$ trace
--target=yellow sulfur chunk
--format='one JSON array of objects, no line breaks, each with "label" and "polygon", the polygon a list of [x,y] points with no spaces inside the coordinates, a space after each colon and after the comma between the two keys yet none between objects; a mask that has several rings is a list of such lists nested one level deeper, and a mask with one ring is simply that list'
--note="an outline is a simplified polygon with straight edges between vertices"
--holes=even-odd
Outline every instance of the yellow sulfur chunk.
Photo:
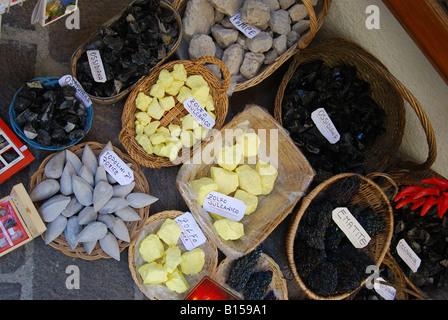
[{"label": "yellow sulfur chunk", "polygon": [[135,104],[136,102],[136,108],[142,111],[147,111],[147,110],[149,106],[152,101],[152,98],[144,93],[143,92],[139,92],[136,99]]},{"label": "yellow sulfur chunk", "polygon": [[176,245],[178,241],[181,234],[181,229],[177,223],[174,220],[167,218],[163,223],[157,233],[156,233],[159,238],[164,241],[167,245],[171,246]]},{"label": "yellow sulfur chunk", "polygon": [[166,96],[166,97],[159,99],[159,103],[161,107],[164,111],[168,111],[172,109],[175,105],[175,102],[174,97],[170,96]]},{"label": "yellow sulfur chunk", "polygon": [[211,167],[210,172],[211,177],[218,185],[218,192],[227,195],[235,191],[238,187],[239,183],[238,176],[235,172],[229,171],[220,167]]},{"label": "yellow sulfur chunk", "polygon": [[185,82],[180,80],[173,80],[170,87],[165,90],[166,93],[172,96],[176,96],[179,92],[181,87],[183,86]]},{"label": "yellow sulfur chunk", "polygon": [[162,133],[154,133],[154,134],[150,136],[150,140],[153,145],[159,145],[166,142],[167,140],[166,136]]},{"label": "yellow sulfur chunk", "polygon": [[205,108],[205,103],[207,100],[209,93],[210,89],[209,89],[208,85],[204,85],[206,86],[195,87],[191,89],[191,92],[194,98],[200,103],[203,108]]},{"label": "yellow sulfur chunk", "polygon": [[158,99],[153,99],[152,103],[149,106],[147,112],[151,117],[155,119],[160,120],[163,115],[165,111],[164,110],[160,105],[158,101]]},{"label": "yellow sulfur chunk", "polygon": [[155,133],[160,124],[160,121],[152,121],[144,128],[143,133],[149,137],[150,136]]},{"label": "yellow sulfur chunk", "polygon": [[159,156],[166,156],[161,152],[162,148],[166,146],[164,143],[162,143],[160,144],[154,145],[153,148],[153,153]]},{"label": "yellow sulfur chunk", "polygon": [[160,239],[156,234],[151,234],[146,237],[146,238],[142,240],[139,246],[139,251],[142,256],[143,259],[147,262],[151,262],[156,260],[160,258],[164,255],[164,248],[163,244]]},{"label": "yellow sulfur chunk", "polygon": [[165,90],[169,88],[174,80],[174,78],[171,73],[167,70],[166,69],[162,69],[160,73],[156,82],[158,84]]},{"label": "yellow sulfur chunk", "polygon": [[193,194],[196,195],[197,202],[201,207],[206,197],[211,191],[218,191],[218,186],[216,182],[212,179],[207,177],[204,177],[193,181],[191,185],[192,191]]},{"label": "yellow sulfur chunk", "polygon": [[178,246],[174,246],[169,248],[165,251],[164,263],[165,269],[166,269],[168,273],[172,273],[182,261],[181,255],[181,251]]},{"label": "yellow sulfur chunk", "polygon": [[169,161],[173,161],[177,159],[179,152],[182,148],[183,145],[181,141],[179,140],[177,141],[172,141],[167,144],[167,157],[171,160]]},{"label": "yellow sulfur chunk", "polygon": [[198,121],[190,114],[188,114],[181,119],[182,123],[182,130],[194,130],[194,129],[199,127],[200,125]]},{"label": "yellow sulfur chunk", "polygon": [[149,93],[152,97],[159,98],[159,99],[164,97],[165,95],[165,90],[160,84],[156,83],[154,84],[153,84],[151,88]]},{"label": "yellow sulfur chunk", "polygon": [[246,206],[246,208],[245,215],[249,215],[255,211],[257,209],[258,205],[258,197],[240,189],[235,192],[234,197],[235,198],[240,200],[244,202]]},{"label": "yellow sulfur chunk", "polygon": [[256,196],[261,194],[262,190],[261,179],[257,171],[248,165],[245,164],[235,169],[239,179],[239,187],[245,191],[251,194]]},{"label": "yellow sulfur chunk", "polygon": [[163,267],[163,266],[156,262],[152,262],[143,265],[138,268],[138,272],[141,276],[143,280],[143,284],[148,285],[154,285],[161,284],[168,280],[168,273]]},{"label": "yellow sulfur chunk", "polygon": [[169,289],[178,293],[183,293],[189,290],[190,288],[189,284],[188,283],[182,273],[176,268],[172,273],[168,274],[168,279],[165,284],[168,288]]},{"label": "yellow sulfur chunk", "polygon": [[214,222],[214,226],[219,236],[225,240],[236,240],[244,236],[244,227],[242,223],[231,219],[225,218],[223,219],[219,219]]},{"label": "yellow sulfur chunk", "polygon": [[275,181],[278,175],[278,173],[276,169],[270,164],[262,160],[258,160],[257,164],[256,165],[256,171],[258,172],[261,179],[262,189],[262,194],[267,195],[265,194],[269,194],[272,190],[274,186]]},{"label": "yellow sulfur chunk", "polygon": [[182,131],[180,137],[180,139],[184,147],[189,148],[190,148],[194,145],[196,141],[194,137],[193,132],[189,130],[185,131]]},{"label": "yellow sulfur chunk", "polygon": [[233,146],[227,146],[222,148],[217,152],[216,157],[217,164],[223,168],[232,171],[236,168],[238,164],[240,164],[243,158],[242,150],[240,146],[239,145],[235,145]]},{"label": "yellow sulfur chunk", "polygon": [[139,112],[135,113],[135,118],[142,123],[150,123],[151,121],[152,120],[150,115],[146,112],[140,111],[142,112]]},{"label": "yellow sulfur chunk", "polygon": [[194,88],[198,88],[203,86],[207,86],[208,88],[208,84],[201,75],[191,75],[187,77],[185,84],[192,89]]},{"label": "yellow sulfur chunk", "polygon": [[180,265],[180,266],[182,273],[187,274],[185,275],[195,274],[199,273],[202,269],[205,263],[205,254],[203,250],[199,247],[197,247],[191,251],[187,251],[182,254],[182,261]]},{"label": "yellow sulfur chunk", "polygon": [[179,125],[173,124],[169,124],[168,128],[170,131],[171,138],[172,137],[179,137],[182,130],[181,129]]},{"label": "yellow sulfur chunk", "polygon": [[258,154],[258,150],[260,142],[258,135],[254,132],[246,132],[236,138],[236,143],[241,145],[243,148],[243,153],[245,157],[250,157],[255,156]]},{"label": "yellow sulfur chunk", "polygon": [[208,131],[208,130],[204,128],[204,127],[200,125],[200,126],[193,129],[194,138],[197,140],[203,140],[207,137]]},{"label": "yellow sulfur chunk", "polygon": [[208,112],[208,113],[212,119],[216,120],[216,115],[212,112]]},{"label": "yellow sulfur chunk", "polygon": [[174,79],[178,80],[183,81],[185,82],[187,79],[187,73],[185,68],[184,65],[179,63],[180,64],[175,64],[173,67],[173,71],[171,71],[171,75],[172,75]]},{"label": "yellow sulfur chunk", "polygon": [[164,127],[160,127],[156,129],[156,133],[160,133],[164,135],[166,139],[169,139],[171,135],[170,136],[170,132],[168,128]]},{"label": "yellow sulfur chunk", "polygon": [[136,121],[135,128],[136,135],[140,135],[144,134],[144,130],[146,126],[142,125],[140,122]]},{"label": "yellow sulfur chunk", "polygon": [[207,100],[205,104],[205,109],[209,112],[211,112],[215,110],[214,102],[212,96],[209,94],[207,98]]},{"label": "yellow sulfur chunk", "polygon": [[186,86],[182,86],[179,91],[179,92],[177,96],[177,100],[182,103],[188,98],[192,96],[191,90],[187,87]]},{"label": "yellow sulfur chunk", "polygon": [[151,142],[147,135],[141,134],[137,134],[135,138],[136,140],[142,147],[145,151],[146,153],[151,154],[153,153],[153,147]]},{"label": "yellow sulfur chunk", "polygon": [[215,220],[225,219],[225,217],[219,215],[211,212],[208,212],[211,217]]}]

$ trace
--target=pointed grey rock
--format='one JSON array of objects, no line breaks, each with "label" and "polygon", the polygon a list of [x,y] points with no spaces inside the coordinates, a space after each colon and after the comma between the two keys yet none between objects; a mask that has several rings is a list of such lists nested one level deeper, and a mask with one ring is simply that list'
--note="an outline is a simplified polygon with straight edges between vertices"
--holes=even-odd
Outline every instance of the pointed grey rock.
[{"label": "pointed grey rock", "polygon": [[79,233],[82,229],[82,227],[78,222],[78,217],[79,216],[75,215],[68,219],[66,227],[64,233],[65,238],[71,249],[73,249],[73,250],[77,247],[78,243],[76,240],[76,238]]},{"label": "pointed grey rock", "polygon": [[78,202],[77,198],[73,194],[69,203],[66,207],[62,212],[61,214],[67,217],[68,218],[72,216],[77,213],[84,208],[84,206]]},{"label": "pointed grey rock", "polygon": [[95,185],[94,180],[94,176],[90,168],[85,165],[83,165],[80,170],[78,174],[78,176],[82,178],[92,186],[94,186]]},{"label": "pointed grey rock", "polygon": [[67,162],[63,170],[59,181],[60,187],[60,192],[65,195],[69,195],[73,194],[72,181],[72,176],[77,174],[77,173],[73,166],[71,162]]},{"label": "pointed grey rock", "polygon": [[94,241],[83,242],[83,245],[87,253],[88,254],[90,255],[94,249],[98,241],[99,240],[92,240]]},{"label": "pointed grey rock", "polygon": [[113,258],[118,261],[120,261],[120,254],[118,242],[116,238],[111,232],[107,232],[107,233],[104,237],[99,240],[100,246],[106,254],[107,254]]},{"label": "pointed grey rock", "polygon": [[131,193],[135,186],[135,181],[130,182],[132,183],[126,185],[122,185],[118,184],[113,186],[113,197],[125,198],[127,195]]},{"label": "pointed grey rock", "polygon": [[34,202],[45,200],[56,194],[59,190],[60,189],[60,185],[58,181],[54,179],[49,179],[41,181],[31,192],[30,195],[31,200]]},{"label": "pointed grey rock", "polygon": [[113,226],[110,228],[109,228],[111,232],[115,235],[116,238],[122,240],[126,242],[130,242],[130,238],[129,231],[126,225],[123,220],[117,217],[116,219],[115,217],[115,222]]},{"label": "pointed grey rock", "polygon": [[44,172],[47,178],[53,179],[57,179],[61,176],[65,163],[65,152],[64,150],[56,153],[47,163],[44,168]]},{"label": "pointed grey rock", "polygon": [[98,213],[102,214],[105,213],[112,213],[117,210],[119,210],[129,205],[129,201],[123,198],[111,198],[99,211],[98,209]]},{"label": "pointed grey rock", "polygon": [[94,221],[96,221],[98,215],[96,211],[95,212],[92,206],[88,206],[86,207],[85,207],[79,212],[78,217],[78,223],[81,225],[86,225]]},{"label": "pointed grey rock", "polygon": [[142,208],[147,206],[157,201],[159,199],[155,197],[145,193],[134,192],[136,193],[131,193],[124,198],[129,201],[129,205],[134,208]]},{"label": "pointed grey rock", "polygon": [[38,211],[42,218],[43,222],[50,222],[56,219],[68,205],[71,199],[69,196],[65,196],[60,194],[58,194],[45,201],[39,208]]},{"label": "pointed grey rock", "polygon": [[87,143],[84,147],[81,159],[82,163],[90,169],[93,175],[95,176],[98,165],[98,161],[97,157]]},{"label": "pointed grey rock", "polygon": [[123,208],[115,211],[114,212],[115,215],[120,218],[124,221],[140,221],[141,219],[140,215],[134,209],[129,206],[127,206]]},{"label": "pointed grey rock", "polygon": [[88,242],[98,240],[102,238],[106,235],[107,231],[107,227],[104,223],[96,221],[90,223],[85,227],[83,229],[78,235],[76,238],[77,243],[78,242]]},{"label": "pointed grey rock", "polygon": [[47,229],[45,233],[45,244],[49,244],[51,242],[61,235],[64,231],[67,224],[67,219],[64,215],[59,215],[56,219],[51,222],[47,224]]},{"label": "pointed grey rock", "polygon": [[98,221],[105,223],[108,228],[110,229],[115,223],[115,219],[114,215],[110,214],[99,214],[97,218],[97,222]]},{"label": "pointed grey rock", "polygon": [[73,191],[79,203],[80,203],[85,206],[90,206],[93,202],[93,189],[91,185],[83,179],[80,177],[76,176],[72,176],[72,183]]},{"label": "pointed grey rock", "polygon": [[81,169],[82,165],[82,163],[79,157],[71,151],[67,149],[65,149],[65,154],[66,162],[70,162],[77,173]]},{"label": "pointed grey rock", "polygon": [[106,181],[100,181],[95,187],[93,191],[93,202],[94,210],[97,211],[104,207],[105,204],[112,198],[114,191],[113,192],[113,187]]},{"label": "pointed grey rock", "polygon": [[100,181],[104,181],[108,182],[107,175],[107,173],[104,167],[105,166],[99,165],[96,171],[95,178],[95,185],[97,185]]}]

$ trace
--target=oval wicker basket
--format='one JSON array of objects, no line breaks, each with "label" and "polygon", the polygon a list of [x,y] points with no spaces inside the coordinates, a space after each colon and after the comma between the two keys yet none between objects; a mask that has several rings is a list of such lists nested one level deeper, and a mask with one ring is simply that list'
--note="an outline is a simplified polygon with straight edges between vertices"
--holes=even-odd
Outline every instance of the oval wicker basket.
[{"label": "oval wicker basket", "polygon": [[[277,263],[270,257],[266,254],[262,253],[257,264],[254,269],[254,272],[263,271],[267,271],[269,270],[273,272],[272,280],[270,285],[267,291],[267,293],[272,290],[277,300],[288,300],[288,295],[287,284],[285,279]],[[228,257],[221,261],[211,278],[217,282],[239,299],[244,300],[244,297],[242,293],[231,288],[230,286],[226,284],[226,280],[235,260]]]},{"label": "oval wicker basket", "polygon": [[[304,197],[300,206],[290,223],[286,238],[286,250],[288,262],[294,278],[299,286],[310,299],[323,300],[340,300],[349,298],[355,292],[351,292],[326,296],[322,296],[315,293],[305,284],[298,273],[294,257],[294,244],[299,224],[305,212],[312,202],[321,192],[325,192],[331,185],[341,180],[351,176],[358,176],[361,182],[358,194],[352,198],[351,204],[358,204],[360,208],[371,207],[376,214],[381,215],[386,223],[386,225],[382,233],[372,237],[368,245],[362,250],[372,257],[378,267],[380,266],[389,248],[393,231],[393,215],[391,206],[388,198],[381,188],[373,181],[370,178],[352,173],[346,173],[333,176],[317,186],[305,197]],[[363,280],[356,291],[360,289],[365,283],[368,277]]]},{"label": "oval wicker basket", "polygon": [[[301,3],[305,6],[308,13],[310,23],[310,27],[308,32],[301,36],[297,43],[292,46],[275,60],[272,64],[263,66],[262,67],[256,76],[243,82],[236,84],[234,91],[242,91],[254,86],[266,79],[279,68],[295,54],[309,45],[323,24],[329,12],[333,0],[319,0],[316,6],[313,6],[310,0],[302,0]],[[174,0],[173,4],[181,15],[183,17],[187,4],[188,0]],[[183,56],[186,54],[182,54],[181,59],[189,59]]]},{"label": "oval wicker basket", "polygon": [[[139,234],[132,242],[129,247],[128,254],[128,258],[129,268],[133,279],[138,287],[145,296],[152,300],[182,300],[188,295],[189,291],[181,294],[178,294],[161,285],[144,285],[140,275],[137,271],[137,268],[146,262],[141,258],[138,248],[140,243],[148,234],[157,232],[157,231],[165,220],[166,219],[173,219],[185,213],[181,211],[171,210],[167,210],[151,215],[145,224],[145,225]],[[206,236],[207,241],[199,247],[205,251],[205,263],[201,272],[196,275],[187,275],[185,277],[190,286],[190,290],[196,286],[204,276],[209,276],[215,272],[218,261],[218,251],[214,243]],[[182,252],[186,251],[180,239],[178,245]]]},{"label": "oval wicker basket", "polygon": [[[169,52],[167,52],[166,56],[158,62],[154,68],[162,64],[170,58],[174,54],[182,39],[182,23],[181,18],[178,12],[174,6],[168,1],[160,0],[160,4],[162,8],[172,11],[176,18],[177,23],[179,32],[179,35],[177,40]],[[132,89],[140,83],[142,82],[145,77],[142,77],[135,83],[124,90],[118,94],[110,97],[104,97],[96,96],[89,94],[90,99],[95,103],[103,105],[109,105],[120,101],[127,96]],[[99,34],[98,30],[92,34],[85,43],[78,47],[73,54],[71,58],[71,72],[76,79],[77,75],[77,63],[81,56],[86,50],[86,47],[89,42]],[[119,14],[112,18],[103,25],[105,27],[109,27],[119,20],[126,10],[126,8],[119,13]],[[128,7],[132,5],[135,0],[128,5]]]},{"label": "oval wicker basket", "polygon": [[[98,242],[90,254],[87,253],[83,246],[80,245],[73,249],[68,245],[63,232],[59,237],[48,244],[52,247],[59,250],[67,256],[75,258],[80,258],[84,260],[95,260],[103,258],[112,258],[102,250]],[[133,170],[135,183],[134,192],[141,192],[149,194],[149,186],[146,178],[139,166],[131,157],[121,152],[118,148],[114,147],[114,152],[126,163],[131,163],[130,168]],[[149,215],[149,206],[139,209],[134,209],[140,216],[142,220],[125,223],[128,228],[131,241],[136,237],[143,227]],[[44,172],[44,168],[48,161],[57,153],[54,153],[45,158],[40,165],[38,169],[32,176],[30,182],[30,192],[41,182],[47,179]],[[99,155],[105,145],[95,142],[86,142],[67,148],[69,150],[79,157],[81,158],[85,145],[88,145],[96,155]],[[118,240],[120,252],[121,252],[131,244],[122,240]],[[35,203],[38,208],[41,203]],[[42,238],[45,239],[45,234],[42,234]]]},{"label": "oval wicker basket", "polygon": [[[135,139],[135,120],[134,115],[138,109],[136,108],[135,101],[139,91],[148,94],[152,86],[157,80],[161,70],[166,70],[171,71],[174,65],[180,63],[184,65],[188,75],[201,75],[209,85],[211,95],[215,105],[215,109],[214,113],[216,117],[214,129],[219,130],[223,125],[227,115],[228,109],[228,97],[226,91],[230,84],[230,75],[228,69],[222,61],[213,57],[206,56],[201,58],[192,60],[175,60],[160,66],[153,70],[150,76],[146,78],[133,89],[126,101],[121,118],[122,125],[122,129],[119,135],[119,139],[129,154],[138,162],[144,166],[152,168],[158,168],[176,166],[188,160],[196,148],[200,148],[206,139],[200,143],[198,142],[191,148],[189,153],[181,151],[180,156],[173,162],[164,157],[146,153],[145,151]],[[181,103],[175,98],[176,106],[164,114],[160,121],[160,127],[168,127],[169,123],[177,124],[181,123],[180,119],[188,113]],[[203,65],[209,63],[216,64],[221,70],[225,77],[221,83],[212,72],[208,68]],[[210,130],[209,135],[211,134],[212,130]]]},{"label": "oval wicker basket", "polygon": [[[436,142],[432,127],[422,107],[415,97],[404,86],[399,80],[395,78],[379,60],[356,44],[342,39],[332,39],[323,41],[309,47],[296,55],[292,61],[278,89],[275,101],[274,114],[276,120],[282,123],[282,105],[285,89],[296,70],[301,64],[315,60],[322,60],[325,65],[332,67],[343,63],[356,67],[358,72],[357,76],[371,85],[372,92],[371,96],[386,113],[385,124],[385,132],[376,139],[375,143],[363,151],[366,159],[363,164],[367,173],[374,172],[382,172],[391,164],[414,171],[428,169],[434,162],[437,156]],[[401,143],[406,122],[404,99],[408,102],[418,117],[426,135],[428,147],[428,155],[426,160],[420,164],[408,161],[398,161],[394,157]],[[333,174],[314,168],[317,172],[317,177],[321,180],[327,179]]]}]

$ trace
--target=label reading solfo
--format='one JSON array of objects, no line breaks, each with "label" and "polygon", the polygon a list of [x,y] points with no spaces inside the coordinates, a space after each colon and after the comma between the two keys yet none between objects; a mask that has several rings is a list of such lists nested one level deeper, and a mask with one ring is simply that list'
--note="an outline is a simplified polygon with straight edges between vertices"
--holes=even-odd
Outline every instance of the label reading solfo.
[{"label": "label reading solfo", "polygon": [[206,238],[199,226],[190,212],[186,212],[173,220],[178,224],[181,229],[181,240],[187,250],[189,251],[197,247],[206,242]]},{"label": "label reading solfo", "polygon": [[86,52],[88,59],[92,76],[94,78],[95,82],[103,83],[107,81],[106,74],[104,68],[99,50],[87,50]]},{"label": "label reading solfo", "polygon": [[346,207],[338,207],[332,211],[332,219],[344,233],[350,241],[355,247],[360,249],[365,247],[370,242],[371,238],[365,230],[359,223],[356,219]]},{"label": "label reading solfo", "polygon": [[206,197],[203,204],[203,208],[207,211],[236,221],[240,221],[244,216],[246,210],[246,206],[243,201],[223,194],[218,192],[212,191]]},{"label": "label reading solfo", "polygon": [[311,117],[316,126],[323,136],[332,144],[337,143],[340,139],[340,135],[324,108],[319,108],[312,112]]},{"label": "label reading solfo", "polygon": [[249,38],[251,39],[257,35],[261,30],[255,27],[241,21],[241,17],[240,13],[236,14],[230,18],[230,22],[240,31]]},{"label": "label reading solfo", "polygon": [[103,166],[108,173],[121,185],[127,185],[131,183],[134,179],[133,170],[125,163],[123,161],[115,152],[110,150],[106,150],[99,158],[99,164]]},{"label": "label reading solfo", "polygon": [[201,126],[208,130],[212,128],[215,124],[215,121],[210,115],[200,104],[194,97],[188,97],[183,103],[183,105],[188,112],[198,121]]}]

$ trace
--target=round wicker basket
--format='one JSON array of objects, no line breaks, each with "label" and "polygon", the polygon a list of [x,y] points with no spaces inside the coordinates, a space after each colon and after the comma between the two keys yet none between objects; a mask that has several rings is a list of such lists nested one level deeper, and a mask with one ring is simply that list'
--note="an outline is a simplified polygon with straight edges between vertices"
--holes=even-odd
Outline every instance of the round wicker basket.
[{"label": "round wicker basket", "polygon": [[[74,249],[71,248],[66,241],[64,234],[62,233],[59,237],[48,244],[52,247],[59,250],[67,256],[75,258],[80,258],[84,260],[95,260],[103,258],[112,258],[102,250],[98,243],[90,254],[88,254],[83,246],[79,245]],[[141,192],[149,194],[149,186],[146,178],[141,170],[139,165],[129,156],[121,152],[118,148],[114,147],[114,151],[125,163],[131,163],[130,168],[133,170],[135,183],[134,192]],[[135,209],[141,218],[139,221],[125,222],[128,228],[131,241],[136,237],[143,227],[149,215],[149,206],[139,209]],[[32,176],[30,182],[30,192],[42,181],[47,179],[44,172],[45,166],[48,162],[55,154],[55,152],[44,159],[36,172]],[[81,157],[85,145],[89,145],[95,155],[99,155],[105,145],[95,142],[86,142],[67,148],[69,150],[79,157]],[[121,252],[131,244],[122,240],[118,240],[120,252]],[[41,237],[45,239],[45,233]],[[39,203],[35,204],[39,207]]]},{"label": "round wicker basket", "polygon": [[[391,206],[388,198],[381,188],[368,177],[357,175],[361,181],[359,191],[357,195],[353,197],[351,204],[358,204],[360,208],[371,207],[376,214],[381,215],[386,223],[386,225],[382,233],[372,237],[368,245],[362,249],[365,252],[373,259],[379,268],[389,248],[393,231],[393,215]],[[299,224],[305,212],[312,202],[320,193],[325,191],[333,184],[348,177],[356,175],[353,173],[346,173],[334,176],[321,183],[310,192],[303,200],[298,210],[291,221],[286,238],[286,249],[288,262],[294,278],[299,286],[310,299],[321,300],[340,300],[349,298],[354,292],[345,293],[326,296],[322,296],[315,293],[305,284],[298,273],[294,257],[294,244]],[[368,276],[363,280],[356,291],[364,285]]]},{"label": "round wicker basket", "polygon": [[[135,139],[135,120],[134,115],[138,109],[136,108],[135,101],[139,91],[148,94],[152,86],[157,80],[161,70],[166,70],[171,71],[174,65],[180,63],[184,65],[188,75],[201,75],[209,85],[211,95],[215,105],[215,109],[214,113],[216,117],[214,129],[219,130],[223,125],[227,115],[228,109],[228,97],[226,92],[230,84],[230,75],[228,69],[222,61],[213,57],[206,56],[201,58],[192,60],[175,60],[160,66],[152,71],[150,76],[133,89],[126,101],[123,111],[121,120],[122,124],[122,129],[119,135],[120,141],[131,156],[139,163],[144,166],[152,168],[158,168],[176,166],[189,159],[195,148],[200,148],[206,139],[201,143],[197,142],[190,150],[190,153],[184,152],[172,163],[168,158],[146,153]],[[188,113],[181,103],[175,98],[176,106],[164,114],[160,121],[160,127],[168,127],[169,123],[177,124],[181,123],[180,119]],[[215,64],[220,68],[224,76],[224,80],[221,83],[216,77],[204,64]]]},{"label": "round wicker basket", "polygon": [[[435,161],[437,154],[436,142],[432,127],[422,107],[415,97],[395,78],[379,60],[356,44],[342,39],[333,39],[323,41],[309,47],[296,55],[287,70],[279,87],[275,101],[274,114],[276,120],[282,123],[282,104],[285,90],[290,80],[299,66],[307,62],[321,59],[325,65],[332,67],[342,64],[346,64],[357,68],[359,78],[370,83],[372,92],[371,96],[386,113],[385,124],[385,132],[376,139],[375,143],[364,150],[365,160],[363,165],[367,173],[374,172],[382,172],[395,161],[396,166],[412,170],[423,170],[429,168]],[[428,155],[426,160],[420,164],[413,162],[393,159],[402,141],[406,120],[404,104],[404,99],[408,102],[418,117],[426,135],[428,147]],[[314,168],[317,172],[317,176],[323,181],[333,174]]]},{"label": "round wicker basket", "polygon": [[[148,234],[155,233],[166,219],[173,219],[185,213],[181,211],[171,210],[167,210],[151,215],[143,228],[137,237],[130,244],[128,252],[128,262],[132,277],[138,287],[145,296],[152,300],[182,300],[188,295],[189,291],[181,294],[171,291],[163,285],[144,285],[140,275],[137,271],[137,268],[146,262],[141,258],[138,248],[140,243]],[[207,236],[207,241],[199,247],[205,251],[205,261],[203,269],[199,274],[186,276],[185,277],[191,289],[193,289],[200,281],[205,276],[209,276],[215,272],[218,260],[218,250],[214,243],[212,243]],[[182,252],[186,251],[180,239],[178,245]]]}]

